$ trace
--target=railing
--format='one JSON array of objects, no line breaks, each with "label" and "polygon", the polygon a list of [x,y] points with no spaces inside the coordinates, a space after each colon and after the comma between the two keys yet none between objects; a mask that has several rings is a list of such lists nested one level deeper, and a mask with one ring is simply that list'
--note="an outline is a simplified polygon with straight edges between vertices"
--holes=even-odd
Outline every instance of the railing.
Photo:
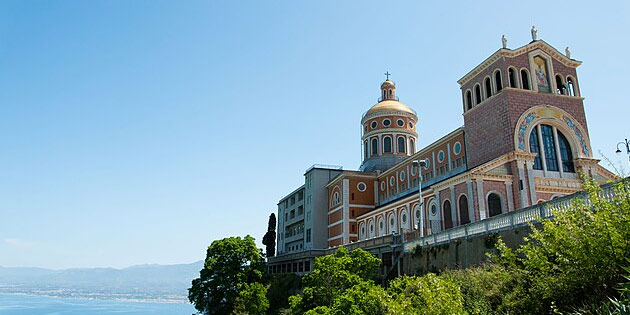
[{"label": "railing", "polygon": [[[411,251],[414,247],[419,245],[424,246],[449,242],[456,239],[503,230],[508,230],[525,225],[529,223],[538,221],[542,218],[552,218],[554,211],[564,211],[570,208],[572,202],[576,199],[583,199],[587,204],[591,204],[585,191],[577,193],[514,211],[499,215],[475,222],[459,226],[433,234],[422,237],[419,236],[419,230],[403,234],[403,245],[405,253]],[[614,196],[613,184],[604,184],[602,188],[601,196],[608,200],[612,200]],[[625,185],[629,185],[630,181],[625,180]]]}]

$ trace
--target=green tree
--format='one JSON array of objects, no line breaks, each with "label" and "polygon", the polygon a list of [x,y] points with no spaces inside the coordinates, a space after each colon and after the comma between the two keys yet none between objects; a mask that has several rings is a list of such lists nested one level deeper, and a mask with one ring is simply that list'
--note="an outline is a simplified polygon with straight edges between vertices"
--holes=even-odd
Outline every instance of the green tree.
[{"label": "green tree", "polygon": [[404,276],[396,279],[391,282],[388,291],[392,298],[388,302],[388,314],[416,314],[439,315],[466,314],[464,307],[464,300],[459,287],[455,282],[430,273],[420,277],[414,277]]},{"label": "green tree", "polygon": [[197,310],[205,314],[230,314],[234,309],[234,304],[243,289],[248,288],[248,284],[262,282],[263,274],[265,267],[262,251],[255,246],[254,239],[250,236],[243,237],[231,237],[214,241],[208,248],[204,267],[200,272],[200,277],[193,280],[188,297]]},{"label": "green tree", "polygon": [[502,264],[516,273],[524,274],[526,278],[522,286],[529,300],[539,302],[530,306],[528,313],[547,313],[553,308],[565,310],[589,301],[600,301],[606,299],[623,274],[623,267],[630,252],[630,194],[627,180],[614,185],[615,196],[610,200],[602,197],[602,189],[594,182],[589,180],[584,183],[589,200],[576,200],[568,209],[554,209],[552,220],[543,220],[541,229],[532,225],[533,231],[526,240],[525,244],[516,250],[509,249],[499,241],[499,254],[493,257],[494,261]]},{"label": "green tree", "polygon": [[256,282],[251,284],[243,284],[241,291],[239,292],[239,296],[235,304],[235,309],[233,314],[242,315],[266,315],[269,307],[269,302],[266,296],[267,289],[260,283]]},{"label": "green tree", "polygon": [[291,310],[293,314],[303,314],[310,310],[320,306],[331,307],[335,299],[340,296],[348,289],[365,281],[371,281],[376,275],[377,269],[380,264],[380,260],[368,252],[361,249],[357,249],[349,253],[345,247],[340,247],[334,254],[316,258],[313,271],[303,277],[303,288],[302,295],[295,295],[290,297]]}]

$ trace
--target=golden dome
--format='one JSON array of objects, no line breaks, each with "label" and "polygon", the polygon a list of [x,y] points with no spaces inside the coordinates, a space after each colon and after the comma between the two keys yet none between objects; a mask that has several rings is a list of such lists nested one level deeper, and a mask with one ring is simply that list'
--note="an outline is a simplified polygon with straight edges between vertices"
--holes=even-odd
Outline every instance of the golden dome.
[{"label": "golden dome", "polygon": [[364,116],[367,116],[377,112],[388,111],[399,111],[411,114],[416,115],[415,111],[406,105],[396,100],[391,99],[389,100],[384,100],[376,104],[369,109]]},{"label": "golden dome", "polygon": [[381,84],[381,88],[388,87],[395,87],[395,84],[391,81],[388,79]]}]

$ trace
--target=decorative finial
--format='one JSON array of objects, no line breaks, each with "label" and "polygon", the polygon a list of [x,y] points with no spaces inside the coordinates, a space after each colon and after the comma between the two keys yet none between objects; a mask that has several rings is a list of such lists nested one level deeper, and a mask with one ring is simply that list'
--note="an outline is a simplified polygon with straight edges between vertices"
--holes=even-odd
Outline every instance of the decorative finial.
[{"label": "decorative finial", "polygon": [[567,58],[571,58],[571,50],[570,52],[568,45],[565,49],[565,54]]},{"label": "decorative finial", "polygon": [[532,25],[531,31],[532,39],[533,41],[537,40],[537,30],[534,25],[533,27]]},{"label": "decorative finial", "polygon": [[504,34],[503,36],[502,34],[502,39],[501,37],[502,43],[502,48],[505,48],[503,49],[507,48],[507,39]]},{"label": "decorative finial", "polygon": [[386,80],[389,80],[389,76],[391,75],[387,70],[386,73],[383,74],[386,75]]}]

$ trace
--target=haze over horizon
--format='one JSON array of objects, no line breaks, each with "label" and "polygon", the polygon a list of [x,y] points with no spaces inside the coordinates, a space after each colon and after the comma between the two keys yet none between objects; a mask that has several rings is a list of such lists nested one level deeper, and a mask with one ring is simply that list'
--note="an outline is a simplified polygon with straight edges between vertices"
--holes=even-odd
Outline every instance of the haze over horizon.
[{"label": "haze over horizon", "polygon": [[338,165],[355,170],[361,162],[360,116],[377,101],[384,71],[392,73],[400,100],[417,111],[420,149],[463,124],[460,89],[456,81],[501,47],[501,34],[506,34],[509,49],[531,42],[530,29],[535,24],[540,38],[561,51],[569,45],[573,58],[584,62],[578,69],[579,85],[585,106],[594,157],[601,158],[601,152],[628,170],[627,156],[614,154],[618,142],[630,137],[627,107],[623,97],[630,66],[624,62],[630,43],[625,37],[630,27],[628,1],[576,4],[538,1],[514,4],[500,1],[442,3],[355,1],[282,2],[204,1],[75,1],[29,2],[9,0],[0,2],[0,157],[3,176],[0,187],[0,266],[60,269],[104,267],[122,268],[142,264],[178,264],[202,261],[209,243],[222,237],[253,235],[259,245],[267,227],[267,219],[281,197],[303,184],[303,171],[315,163]]}]

